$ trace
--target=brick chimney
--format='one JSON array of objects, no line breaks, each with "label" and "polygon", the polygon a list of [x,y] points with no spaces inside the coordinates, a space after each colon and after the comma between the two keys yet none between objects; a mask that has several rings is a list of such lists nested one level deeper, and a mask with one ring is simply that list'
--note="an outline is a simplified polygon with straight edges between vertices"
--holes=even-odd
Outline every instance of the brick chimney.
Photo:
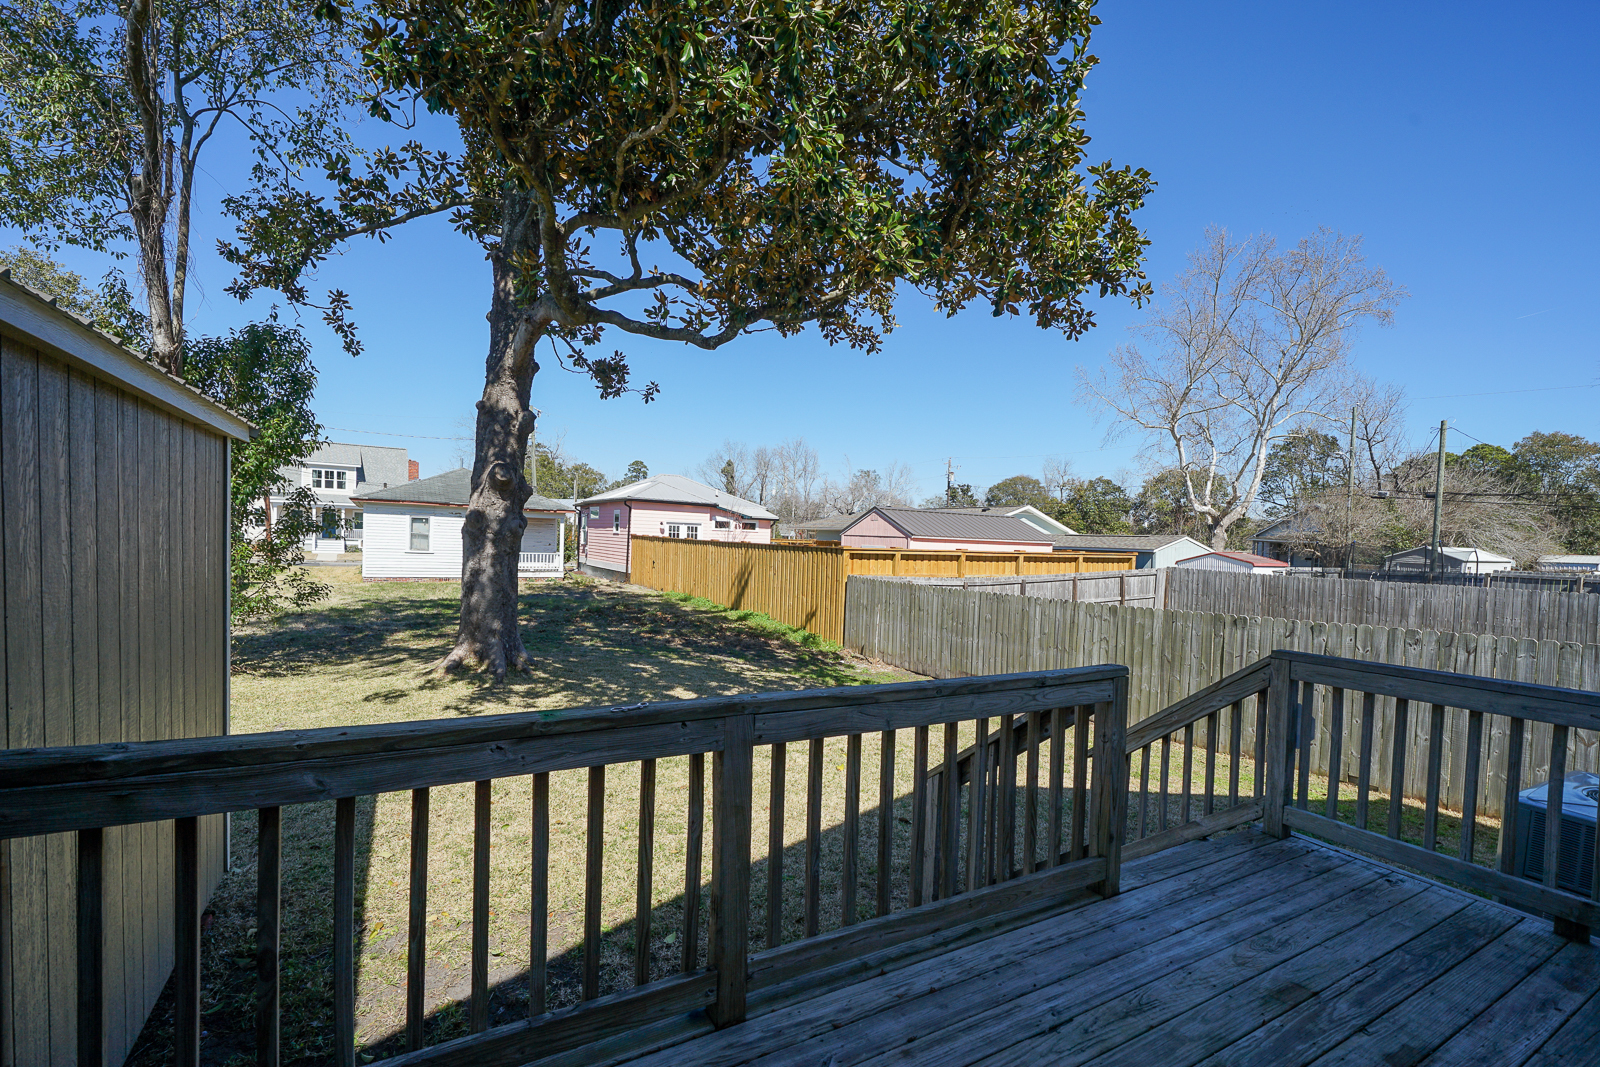
[{"label": "brick chimney", "polygon": [[408,460],[408,480],[418,480],[420,476],[419,462],[415,460]]}]

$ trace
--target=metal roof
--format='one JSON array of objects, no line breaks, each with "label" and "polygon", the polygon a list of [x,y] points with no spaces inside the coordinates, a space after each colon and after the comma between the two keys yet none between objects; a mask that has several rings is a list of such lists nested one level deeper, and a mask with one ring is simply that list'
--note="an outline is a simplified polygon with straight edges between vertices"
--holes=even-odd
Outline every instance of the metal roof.
[{"label": "metal roof", "polygon": [[610,502],[637,501],[699,505],[708,505],[750,519],[775,520],[779,517],[759,504],[716,489],[682,476],[669,474],[655,476],[601,493],[577,502],[579,507]]},{"label": "metal roof", "polygon": [[1181,563],[1211,555],[1223,557],[1247,563],[1256,567],[1289,568],[1289,563],[1252,553],[1230,550],[1211,550],[1177,561]]},{"label": "metal roof", "polygon": [[865,512],[828,515],[806,521],[787,524],[797,530],[806,530],[841,531],[861,517]]},{"label": "metal roof", "polygon": [[1052,540],[1057,547],[1082,550],[1127,551],[1155,551],[1180,541],[1193,539],[1181,534],[1137,534],[1131,535],[1099,534],[1079,534],[1067,536],[1056,536]]},{"label": "metal roof", "polygon": [[[393,502],[465,507],[470,503],[471,471],[466,468],[458,468],[441,474],[354,496],[353,500],[376,502]],[[557,512],[571,512],[574,507],[571,501],[545,498],[536,494],[529,498],[524,507],[524,511]]]},{"label": "metal roof", "polygon": [[910,537],[963,540],[1003,541],[1050,544],[1052,539],[1036,527],[1018,518],[998,514],[940,509],[877,507],[861,515],[861,519],[875,511]]}]

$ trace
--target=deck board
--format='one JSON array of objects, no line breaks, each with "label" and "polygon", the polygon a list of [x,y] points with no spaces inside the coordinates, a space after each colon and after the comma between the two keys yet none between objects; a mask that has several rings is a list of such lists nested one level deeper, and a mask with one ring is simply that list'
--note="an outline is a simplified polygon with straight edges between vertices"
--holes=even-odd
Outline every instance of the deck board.
[{"label": "deck board", "polygon": [[1124,893],[1109,900],[1076,898],[1046,913],[1019,917],[1010,927],[951,931],[948,951],[934,938],[873,961],[871,969],[813,988],[777,988],[753,1004],[750,1021],[718,1032],[691,1015],[547,1062],[640,1067],[891,1067],[1020,1067],[1024,1064],[1191,1067],[1195,1065],[1500,1064],[1545,1067],[1594,1062],[1600,1023],[1600,949],[1558,939],[1545,921],[1302,838],[1277,841],[1247,832],[1182,846],[1124,865]]}]

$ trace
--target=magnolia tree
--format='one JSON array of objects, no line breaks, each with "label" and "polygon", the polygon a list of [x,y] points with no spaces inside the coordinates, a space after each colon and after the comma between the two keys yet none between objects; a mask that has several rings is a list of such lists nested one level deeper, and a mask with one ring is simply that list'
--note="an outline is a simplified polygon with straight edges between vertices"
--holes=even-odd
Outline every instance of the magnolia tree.
[{"label": "magnolia tree", "polygon": [[1230,529],[1248,514],[1259,496],[1272,447],[1301,426],[1320,422],[1335,431],[1347,417],[1359,383],[1349,364],[1354,337],[1365,323],[1388,324],[1405,291],[1363,258],[1360,239],[1321,229],[1287,250],[1265,235],[1234,242],[1224,230],[1213,229],[1139,331],[1150,348],[1127,345],[1113,353],[1109,367],[1096,375],[1078,371],[1086,393],[1121,419],[1112,432],[1133,431],[1146,440],[1153,460],[1181,474],[1187,509],[1202,522],[1213,548],[1226,548]]},{"label": "magnolia tree", "polygon": [[[390,115],[413,101],[454,118],[465,150],[457,158],[411,143],[357,174],[340,158],[329,162],[334,191],[246,197],[236,204],[252,216],[232,254],[241,268],[239,292],[267,284],[309,302],[305,274],[344,240],[442,211],[486,250],[492,270],[485,383],[478,406],[457,643],[440,667],[479,666],[499,676],[528,662],[518,628],[516,568],[527,486],[523,454],[534,419],[528,403],[539,350],[591,374],[606,397],[632,390],[625,354],[598,347],[621,333],[711,350],[760,329],[790,336],[813,323],[826,340],[876,351],[899,286],[919,288],[946,314],[978,301],[1077,337],[1093,323],[1083,295],[1143,297],[1143,237],[1131,218],[1152,185],[1145,171],[1086,165],[1080,93],[1090,67],[1091,0],[1041,5],[943,0],[931,3],[684,0],[673,4],[540,0],[376,0],[366,29],[365,62],[383,91],[373,110]],[[347,299],[334,292],[322,306],[350,340]]]}]

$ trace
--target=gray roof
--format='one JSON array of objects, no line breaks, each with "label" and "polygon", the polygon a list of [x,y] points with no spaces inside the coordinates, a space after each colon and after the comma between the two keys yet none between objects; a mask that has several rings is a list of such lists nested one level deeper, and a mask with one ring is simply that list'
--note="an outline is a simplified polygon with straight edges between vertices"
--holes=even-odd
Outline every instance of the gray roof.
[{"label": "gray roof", "polygon": [[[459,468],[441,474],[366,493],[356,498],[363,501],[413,503],[466,507],[469,503],[471,472],[468,468]],[[570,500],[545,498],[535,493],[524,506],[524,510],[548,512],[571,511],[575,508]]]},{"label": "gray roof", "polygon": [[1129,535],[1107,534],[1078,534],[1067,536],[1057,536],[1052,539],[1055,545],[1066,549],[1124,551],[1154,551],[1185,539],[1187,535],[1177,534],[1139,534]]},{"label": "gray roof", "polygon": [[865,512],[828,515],[801,522],[794,522],[787,525],[798,530],[818,530],[839,532],[860,518]]},{"label": "gray roof", "polygon": [[408,483],[409,469],[407,448],[331,442],[320,446],[301,463],[291,467],[280,467],[278,472],[292,483],[299,484],[299,469],[322,467],[355,467],[355,484],[344,495],[334,490],[314,490],[319,498],[336,499],[342,495],[352,498],[392,486]]},{"label": "gray roof", "polygon": [[749,519],[775,520],[779,517],[759,504],[716,489],[682,476],[670,475],[654,475],[644,480],[604,492],[577,502],[579,507],[615,501],[639,501],[699,505],[709,505]]},{"label": "gray roof", "polygon": [[965,540],[1014,541],[1049,543],[1051,539],[1036,527],[1018,518],[998,514],[942,509],[928,509],[877,507],[866,513],[876,512],[911,537],[918,537]]}]

